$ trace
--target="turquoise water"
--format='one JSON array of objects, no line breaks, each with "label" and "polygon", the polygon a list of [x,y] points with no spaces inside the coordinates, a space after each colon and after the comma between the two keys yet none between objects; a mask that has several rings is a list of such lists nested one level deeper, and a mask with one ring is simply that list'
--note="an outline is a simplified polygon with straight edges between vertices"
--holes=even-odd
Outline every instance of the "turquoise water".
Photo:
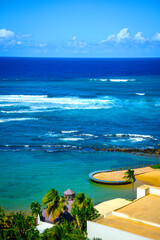
[{"label": "turquoise water", "polygon": [[110,168],[135,165],[153,161],[155,159],[121,153],[96,152],[95,148],[123,147],[128,148],[157,148],[160,138],[160,58],[138,59],[85,59],[43,58],[1,58],[0,58],[0,170],[1,175],[0,188],[0,204],[6,209],[28,209],[31,202],[36,201],[40,202],[45,193],[52,188],[56,188],[60,193],[69,188],[76,192],[85,192],[96,203],[117,197],[131,198],[131,186],[110,186],[98,185],[89,181],[88,174],[93,171]]},{"label": "turquoise water", "polygon": [[[124,198],[132,198],[131,185],[119,186],[111,186],[101,185],[91,182],[88,177],[88,174],[93,171],[112,168],[116,167],[131,166],[147,163],[155,163],[159,160],[152,157],[136,156],[131,154],[123,153],[97,152],[65,152],[49,153],[41,151],[39,152],[1,152],[0,165],[1,169],[0,196],[0,204],[7,210],[28,210],[31,202],[34,201],[39,201],[41,204],[41,200],[46,192],[52,188],[56,189],[62,193],[69,188],[76,192],[83,192],[93,199],[95,204],[105,200],[119,197]],[[140,185],[140,183],[136,181],[136,186]]]}]

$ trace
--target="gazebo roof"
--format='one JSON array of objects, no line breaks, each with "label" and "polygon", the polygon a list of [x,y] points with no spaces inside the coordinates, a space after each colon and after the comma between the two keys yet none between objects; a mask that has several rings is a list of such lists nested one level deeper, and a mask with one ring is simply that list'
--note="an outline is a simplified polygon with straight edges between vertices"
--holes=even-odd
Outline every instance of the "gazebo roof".
[{"label": "gazebo roof", "polygon": [[67,189],[64,193],[64,195],[74,195],[75,194],[71,189]]}]

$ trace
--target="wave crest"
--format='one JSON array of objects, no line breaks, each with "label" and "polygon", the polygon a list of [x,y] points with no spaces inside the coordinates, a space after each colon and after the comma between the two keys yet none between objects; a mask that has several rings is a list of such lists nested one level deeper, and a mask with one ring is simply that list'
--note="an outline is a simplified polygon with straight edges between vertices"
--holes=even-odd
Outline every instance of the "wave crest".
[{"label": "wave crest", "polygon": [[136,134],[127,134],[119,133],[117,134],[107,134],[103,136],[108,137],[112,137],[127,138],[131,138],[129,137],[134,138],[143,138],[150,139],[154,139],[154,137],[150,135],[146,135]]},{"label": "wave crest", "polygon": [[122,82],[135,81],[137,79],[110,79],[111,82]]},{"label": "wave crest", "polygon": [[142,96],[146,94],[144,93],[136,93],[136,95]]},{"label": "wave crest", "polygon": [[42,109],[50,109],[50,111],[54,111],[54,109],[58,110],[59,109],[67,109],[65,110],[72,109],[105,109],[112,108],[115,102],[115,98],[106,96],[105,97],[97,98],[88,98],[68,97],[60,97],[54,98],[56,97],[50,97],[46,95],[39,96],[25,95],[0,95],[0,106],[6,104],[14,103],[20,105],[18,106],[30,108],[29,110],[21,110],[7,111],[7,113],[19,113],[32,112],[42,111]]},{"label": "wave crest", "polygon": [[39,120],[36,118],[10,118],[8,119],[0,119],[0,123],[8,122],[13,121],[20,121],[33,120]]}]

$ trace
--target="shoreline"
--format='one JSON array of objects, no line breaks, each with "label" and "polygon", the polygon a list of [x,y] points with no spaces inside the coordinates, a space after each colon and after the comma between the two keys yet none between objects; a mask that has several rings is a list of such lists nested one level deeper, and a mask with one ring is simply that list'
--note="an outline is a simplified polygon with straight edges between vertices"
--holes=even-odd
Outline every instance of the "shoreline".
[{"label": "shoreline", "polygon": [[94,150],[99,151],[117,152],[122,152],[129,153],[138,154],[136,153],[142,154],[140,153],[150,155],[160,156],[160,149],[158,148],[152,148],[154,149],[148,148],[143,149],[133,148],[101,148],[103,149],[94,148]]}]

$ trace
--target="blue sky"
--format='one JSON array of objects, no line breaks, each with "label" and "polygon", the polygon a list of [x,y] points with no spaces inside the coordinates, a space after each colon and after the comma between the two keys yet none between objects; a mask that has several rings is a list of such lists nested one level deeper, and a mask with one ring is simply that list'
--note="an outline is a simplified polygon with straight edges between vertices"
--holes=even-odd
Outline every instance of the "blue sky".
[{"label": "blue sky", "polygon": [[0,0],[0,56],[55,57],[160,57],[160,1],[158,0],[71,0]]}]

